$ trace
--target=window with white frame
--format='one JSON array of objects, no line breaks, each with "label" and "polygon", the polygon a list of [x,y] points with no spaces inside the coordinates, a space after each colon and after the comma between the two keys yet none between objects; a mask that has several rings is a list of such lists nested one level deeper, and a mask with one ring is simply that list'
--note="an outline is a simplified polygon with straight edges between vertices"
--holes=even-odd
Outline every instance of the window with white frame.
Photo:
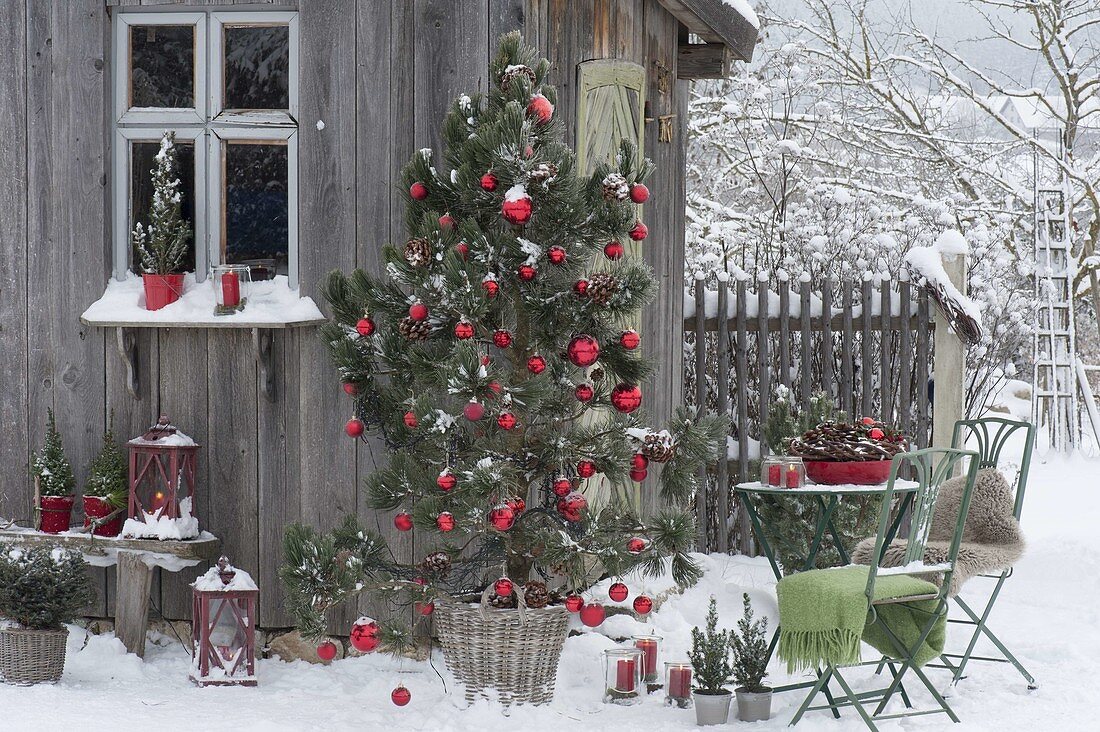
[{"label": "window with white frame", "polygon": [[253,265],[253,280],[287,274],[292,288],[297,288],[297,96],[298,39],[297,12],[169,12],[165,13],[117,13],[114,19],[114,268],[116,277],[139,267],[128,236],[136,222],[147,222],[152,198],[151,172],[163,132],[174,131],[183,199],[182,209],[194,232],[192,251],[185,266],[203,280],[213,264],[226,263]]}]

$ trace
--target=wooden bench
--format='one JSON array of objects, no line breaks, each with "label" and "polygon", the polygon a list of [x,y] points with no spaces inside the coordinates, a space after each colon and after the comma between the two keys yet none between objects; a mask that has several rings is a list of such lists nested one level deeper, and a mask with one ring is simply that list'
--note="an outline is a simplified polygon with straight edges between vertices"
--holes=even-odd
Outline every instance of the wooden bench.
[{"label": "wooden bench", "polygon": [[0,529],[0,543],[70,548],[80,551],[88,564],[97,567],[118,566],[115,620],[115,632],[128,651],[144,657],[149,608],[149,598],[153,568],[158,567],[171,573],[203,562],[216,560],[220,554],[221,539],[204,531],[196,539],[184,541],[165,541],[142,539],[109,538],[76,533],[50,534],[17,527]]}]

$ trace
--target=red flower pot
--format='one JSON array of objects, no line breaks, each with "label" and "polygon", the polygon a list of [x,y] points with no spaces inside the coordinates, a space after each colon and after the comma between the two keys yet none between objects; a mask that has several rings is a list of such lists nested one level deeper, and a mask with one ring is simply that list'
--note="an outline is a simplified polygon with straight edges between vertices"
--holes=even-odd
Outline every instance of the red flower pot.
[{"label": "red flower pot", "polygon": [[74,496],[42,496],[40,500],[41,516],[41,531],[45,533],[57,534],[66,531],[70,528],[71,513],[74,503]]},{"label": "red flower pot", "polygon": [[147,310],[157,310],[178,300],[183,293],[184,283],[184,274],[159,275],[146,273],[142,275],[143,279]]},{"label": "red flower pot", "polygon": [[892,462],[888,460],[868,461],[818,461],[804,460],[807,476],[816,483],[828,485],[842,485],[846,484],[861,485],[876,485],[885,483],[889,477]]},{"label": "red flower pot", "polygon": [[[110,514],[115,510],[106,500],[95,496],[83,496],[83,505],[85,516],[84,527],[91,526],[91,518],[101,518]],[[93,531],[94,535],[108,537],[115,537],[122,531],[123,513],[120,512],[117,516],[105,523],[101,524]]]}]

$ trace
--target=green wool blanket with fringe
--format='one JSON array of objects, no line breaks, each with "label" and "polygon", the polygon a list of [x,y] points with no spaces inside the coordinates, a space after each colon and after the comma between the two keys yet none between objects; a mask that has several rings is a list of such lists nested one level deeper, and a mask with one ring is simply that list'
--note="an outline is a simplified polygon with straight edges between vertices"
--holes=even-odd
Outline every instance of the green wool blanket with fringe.
[{"label": "green wool blanket with fringe", "polygon": [[[908,649],[916,643],[938,604],[938,600],[924,600],[903,604],[875,606],[881,623],[870,623],[866,595],[868,566],[849,566],[802,572],[780,579],[777,589],[781,629],[777,655],[786,662],[789,673],[804,669],[816,669],[830,663],[837,666],[860,663],[860,639],[891,657],[898,657],[898,652],[881,626],[883,621]],[[880,576],[876,580],[874,595],[876,600],[937,593],[938,588],[929,582],[907,575]],[[946,613],[940,615],[930,633],[915,655],[916,665],[921,666],[939,656],[943,652],[946,630]]]}]

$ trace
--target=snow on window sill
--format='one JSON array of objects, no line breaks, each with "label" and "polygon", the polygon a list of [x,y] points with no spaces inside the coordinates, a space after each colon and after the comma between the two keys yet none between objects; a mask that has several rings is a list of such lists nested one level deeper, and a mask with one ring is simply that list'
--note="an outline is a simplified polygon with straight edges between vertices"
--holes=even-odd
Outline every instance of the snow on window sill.
[{"label": "snow on window sill", "polygon": [[326,320],[312,298],[300,296],[298,290],[290,288],[288,278],[280,275],[271,280],[252,283],[245,308],[239,312],[227,315],[214,315],[215,295],[211,281],[198,283],[193,273],[186,275],[182,297],[176,302],[155,311],[146,310],[142,277],[128,272],[123,280],[111,278],[102,297],[87,308],[81,316],[82,324],[104,327],[246,328],[279,328],[314,325]]}]

